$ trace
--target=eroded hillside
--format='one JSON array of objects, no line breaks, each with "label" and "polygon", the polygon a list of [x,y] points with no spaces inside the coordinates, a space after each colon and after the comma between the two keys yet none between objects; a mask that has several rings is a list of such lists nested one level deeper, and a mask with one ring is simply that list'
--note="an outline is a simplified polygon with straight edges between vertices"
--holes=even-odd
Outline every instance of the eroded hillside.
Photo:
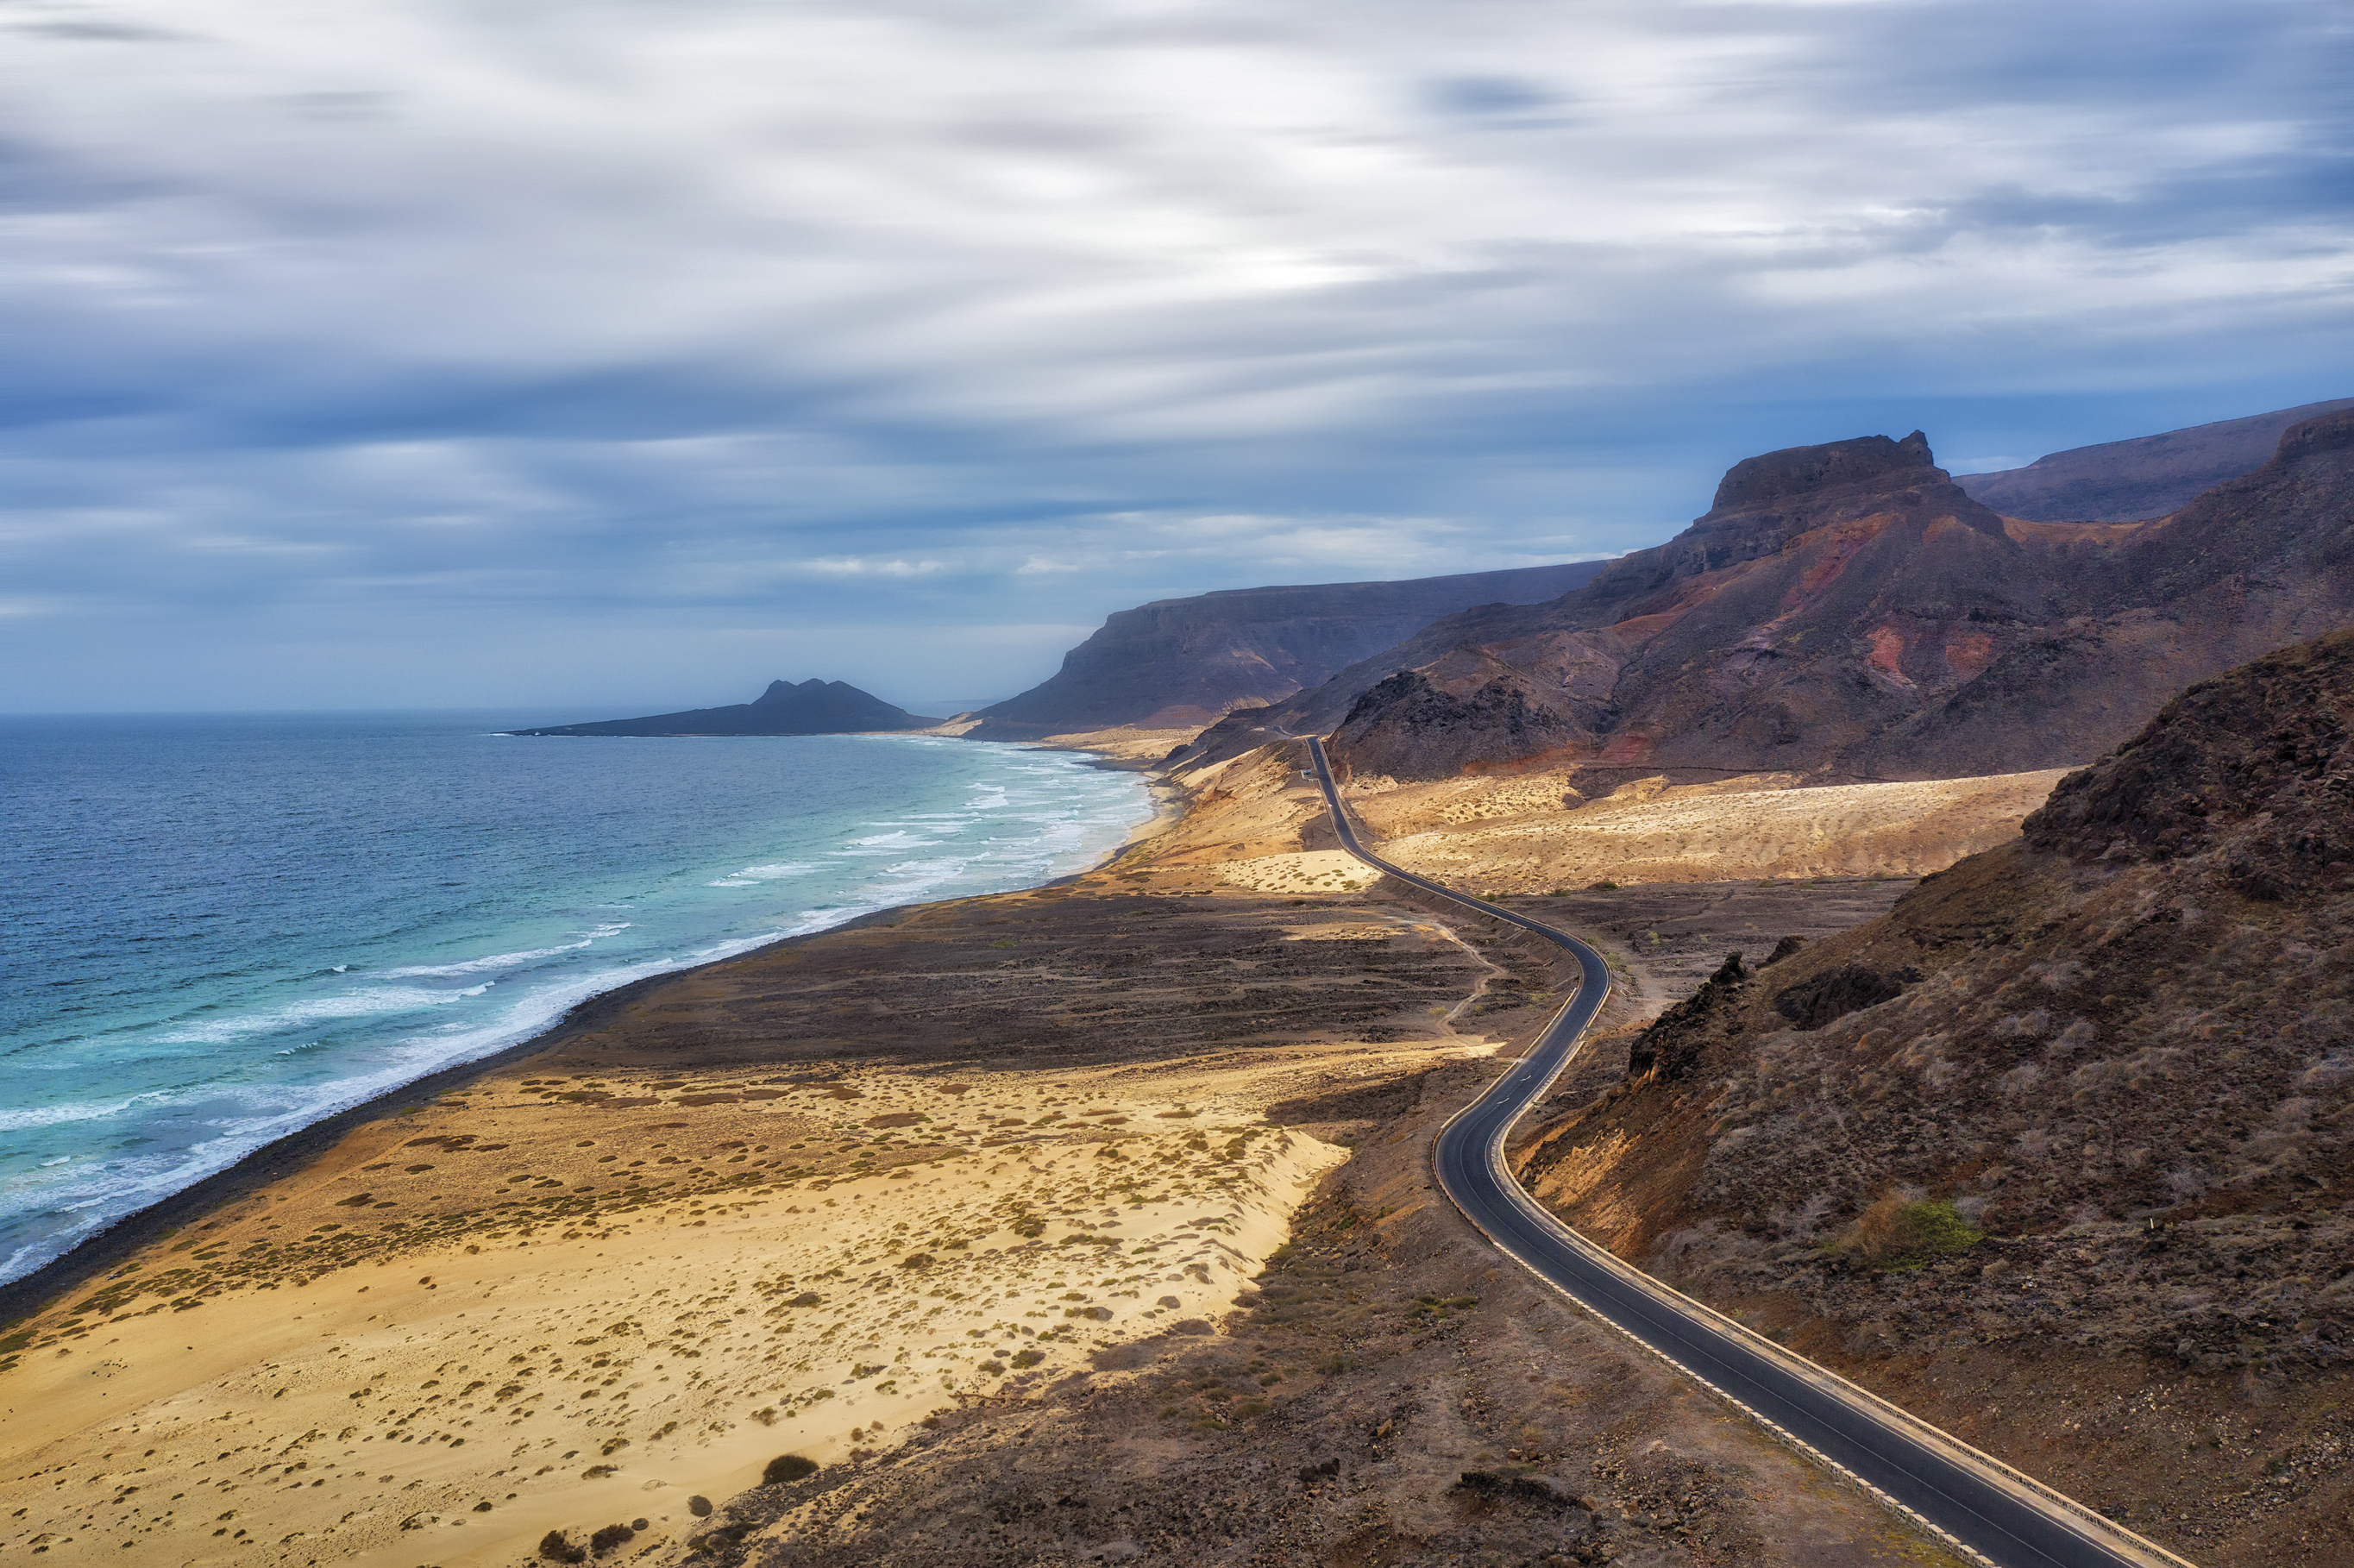
[{"label": "eroded hillside", "polygon": [[2333,1404],[2354,1384],[2354,633],[2279,653],[2183,694],[2127,746],[2062,782],[2017,841],[1925,880],[1882,918],[1817,945],[1742,954],[1635,1042],[1622,1083],[1546,1129],[1519,1158],[1527,1180],[1581,1229],[2205,1561],[2343,1561],[2307,1549],[2348,1550],[2349,1435]]}]

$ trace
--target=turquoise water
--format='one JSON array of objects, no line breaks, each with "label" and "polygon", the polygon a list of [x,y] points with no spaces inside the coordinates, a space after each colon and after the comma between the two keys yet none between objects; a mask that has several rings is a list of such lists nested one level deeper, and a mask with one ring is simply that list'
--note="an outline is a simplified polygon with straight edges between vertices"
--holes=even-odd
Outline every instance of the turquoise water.
[{"label": "turquoise water", "polygon": [[583,999],[643,976],[721,958],[893,905],[1029,886],[1096,863],[1151,810],[1141,782],[1062,753],[926,737],[848,736],[568,740],[507,738],[499,727],[552,720],[539,714],[0,719],[0,882],[8,904],[0,957],[0,1281],[27,1273],[112,1221],[228,1165],[260,1144],[407,1081],[531,1038]]}]

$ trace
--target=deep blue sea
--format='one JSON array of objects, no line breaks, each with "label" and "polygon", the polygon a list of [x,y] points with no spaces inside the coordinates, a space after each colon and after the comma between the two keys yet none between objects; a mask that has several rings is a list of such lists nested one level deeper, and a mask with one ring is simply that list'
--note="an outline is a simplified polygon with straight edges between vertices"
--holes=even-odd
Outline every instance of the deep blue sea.
[{"label": "deep blue sea", "polygon": [[1069,754],[920,736],[522,739],[495,733],[512,724],[564,722],[541,713],[0,718],[0,1281],[27,1273],[111,1222],[228,1165],[266,1141],[424,1074],[527,1040],[593,993],[899,904],[1029,886],[1096,863],[1151,813],[1141,782]]}]

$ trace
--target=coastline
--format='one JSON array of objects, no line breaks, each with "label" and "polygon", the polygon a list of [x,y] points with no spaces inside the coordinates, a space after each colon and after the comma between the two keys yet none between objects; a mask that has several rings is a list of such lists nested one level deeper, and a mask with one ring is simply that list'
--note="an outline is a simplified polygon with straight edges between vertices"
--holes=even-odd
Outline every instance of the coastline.
[{"label": "coastline", "polygon": [[[913,910],[961,902],[966,896],[885,906],[816,931],[795,934],[727,957],[650,975],[584,999],[540,1033],[484,1056],[447,1066],[384,1091],[262,1145],[221,1170],[121,1218],[23,1277],[0,1284],[0,1334],[41,1313],[64,1295],[122,1265],[185,1225],[302,1170],[362,1126],[428,1105],[440,1097],[609,1024],[647,991],[711,970],[758,959],[783,948],[903,918]],[[1183,801],[1146,763],[1047,740],[1026,743],[1037,748],[1078,753],[1104,770],[1142,774],[1154,814],[1087,867],[1033,885],[1032,889],[1066,885],[1106,868],[1142,842],[1170,830],[1183,817]]]},{"label": "coastline", "polygon": [[[536,1039],[312,1128],[121,1229],[72,1264],[90,1284],[69,1295],[50,1271],[44,1308],[0,1340],[0,1462],[19,1509],[0,1544],[48,1545],[58,1563],[111,1562],[126,1539],[194,1564],[300,1564],[328,1550],[355,1568],[507,1568],[551,1529],[584,1532],[641,1515],[656,1545],[682,1549],[698,1527],[689,1496],[740,1496],[780,1452],[852,1474],[891,1432],[917,1436],[968,1411],[1034,1406],[1136,1357],[1225,1347],[1228,1318],[1293,1232],[1295,1211],[1373,1128],[1375,1109],[1436,1069],[1479,1075],[1500,1042],[1489,1019],[1461,1033],[1454,1020],[1493,964],[1417,911],[1372,899],[1265,897],[1193,863],[1227,826],[1215,809],[1170,847],[1173,805],[1092,871],[1023,890],[903,906],[593,997]],[[52,1489],[57,1476],[108,1478],[133,1426],[146,1469],[190,1489],[184,1526],[147,1495]],[[179,1539],[209,1509],[205,1528],[252,1538]],[[304,1459],[322,1490],[278,1477]]]},{"label": "coastline", "polygon": [[[1159,811],[1092,869],[1019,891],[902,906],[588,998],[541,1035],[315,1125],[142,1215],[96,1290],[60,1298],[0,1340],[0,1466],[17,1508],[0,1542],[94,1565],[142,1546],[199,1568],[342,1561],[356,1568],[511,1568],[546,1537],[626,1539],[649,1568],[740,1568],[780,1545],[814,1564],[986,1561],[937,1551],[942,1489],[976,1489],[982,1537],[1009,1519],[1066,1557],[1122,1526],[1180,1560],[1202,1560],[1242,1521],[1322,1559],[1360,1524],[1294,1506],[1338,1452],[1416,1547],[1479,1545],[1426,1512],[1466,1466],[1505,1462],[1504,1440],[1578,1459],[1611,1516],[1650,1510],[1652,1480],[1583,1467],[1638,1428],[1677,1446],[1676,1496],[1701,1486],[1769,1563],[1807,1562],[1808,1542],[1884,1539],[1877,1509],[1743,1434],[1519,1278],[1435,1195],[1421,1150],[1436,1125],[1543,1025],[1564,980],[1547,952],[1380,888],[1258,886],[1252,859],[1301,860],[1320,810],[1283,750],[1155,784]],[[762,1485],[770,1461],[792,1454],[817,1467],[806,1483]],[[1567,1090],[1592,1092],[1623,1065],[1623,1039]],[[1074,1506],[1038,1513],[1014,1498],[1048,1479]],[[1569,1381],[1522,1383],[1533,1352]],[[1426,1345],[1470,1330],[1436,1372]]]},{"label": "coastline", "polygon": [[870,912],[823,930],[796,935],[727,958],[651,975],[585,999],[543,1032],[484,1057],[453,1065],[379,1094],[259,1147],[222,1170],[127,1215],[27,1276],[0,1285],[0,1330],[7,1330],[53,1305],[57,1298],[121,1264],[193,1221],[297,1172],[364,1125],[429,1104],[439,1097],[608,1024],[644,992],[691,976],[752,959],[777,949],[896,918],[924,905],[904,905]]}]

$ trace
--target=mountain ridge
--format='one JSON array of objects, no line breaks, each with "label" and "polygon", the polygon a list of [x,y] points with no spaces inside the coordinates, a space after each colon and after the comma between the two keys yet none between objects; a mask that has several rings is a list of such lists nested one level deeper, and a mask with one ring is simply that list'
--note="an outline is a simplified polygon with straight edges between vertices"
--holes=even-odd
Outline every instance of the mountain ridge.
[{"label": "mountain ridge", "polygon": [[2022,468],[1956,476],[1956,483],[1973,498],[2007,515],[2044,522],[2124,522],[2158,517],[2173,512],[2212,487],[2259,467],[2273,455],[2277,440],[2290,425],[2354,406],[2354,398],[2342,398],[2046,454]]},{"label": "mountain ridge", "polygon": [[1018,739],[1116,726],[1197,727],[1237,708],[1277,701],[1326,680],[1334,671],[1392,644],[1439,616],[1477,604],[1548,600],[1590,579],[1605,563],[1586,562],[1423,578],[1233,589],[1157,600],[1111,614],[1098,630],[1068,652],[1055,676],[981,712],[973,739]]},{"label": "mountain ridge", "polygon": [[1583,588],[1543,606],[1462,611],[1263,712],[1234,715],[1196,741],[1203,760],[1257,745],[1267,728],[1331,734],[1335,760],[1356,774],[1408,779],[1550,765],[1624,775],[1791,771],[1820,779],[1929,779],[2079,765],[2130,735],[2185,679],[2210,675],[2354,618],[2354,407],[2291,425],[2264,465],[2208,491],[2163,520],[2126,524],[2046,524],[2004,516],[1976,502],[1935,463],[1924,437],[1875,437],[1761,455],[1729,470],[1712,509],[1668,543],[1617,558]]}]

